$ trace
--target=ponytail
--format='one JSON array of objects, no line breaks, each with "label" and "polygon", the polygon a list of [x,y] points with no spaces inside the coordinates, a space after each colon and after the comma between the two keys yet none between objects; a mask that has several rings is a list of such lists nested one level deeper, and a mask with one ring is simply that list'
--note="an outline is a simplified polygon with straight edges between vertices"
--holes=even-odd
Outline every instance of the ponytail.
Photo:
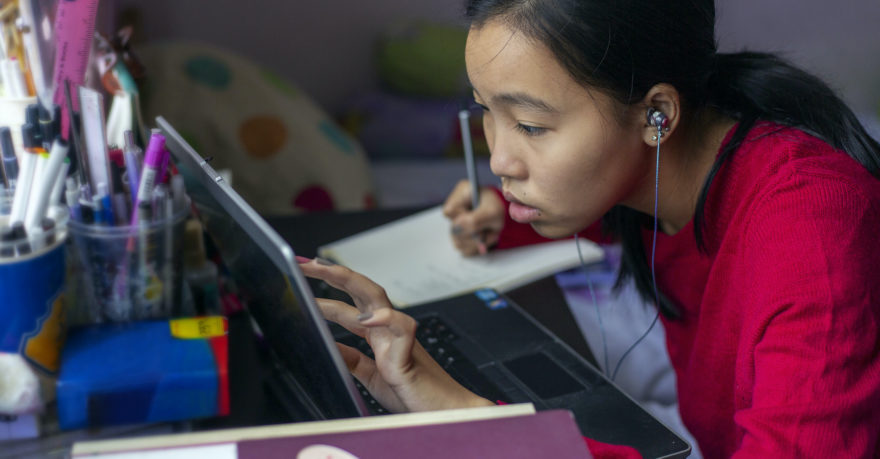
[{"label": "ponytail", "polygon": [[716,68],[709,80],[708,105],[729,117],[740,121],[735,133],[720,153],[708,175],[697,202],[694,220],[694,227],[697,244],[701,251],[706,252],[704,233],[704,207],[710,185],[722,165],[738,148],[749,131],[758,120],[771,121],[799,129],[824,141],[833,147],[843,151],[863,166],[875,177],[880,178],[880,144],[870,136],[847,105],[821,80],[772,54],[752,52],[742,52],[731,54],[717,54]]}]

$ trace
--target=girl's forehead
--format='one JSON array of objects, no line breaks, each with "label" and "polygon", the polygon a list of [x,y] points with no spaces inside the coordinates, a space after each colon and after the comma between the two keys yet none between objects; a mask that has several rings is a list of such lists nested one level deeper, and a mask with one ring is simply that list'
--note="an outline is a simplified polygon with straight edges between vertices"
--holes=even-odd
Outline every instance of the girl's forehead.
[{"label": "girl's forehead", "polygon": [[479,72],[486,67],[490,67],[494,65],[506,65],[519,63],[525,65],[544,63],[555,60],[550,51],[539,42],[529,38],[519,31],[508,26],[502,22],[496,21],[491,21],[478,28],[471,28],[466,41],[465,56],[470,71]]},{"label": "girl's forehead", "polygon": [[591,91],[575,80],[546,46],[499,21],[491,21],[478,28],[472,28],[468,37],[465,54],[468,78],[478,97],[485,103],[492,102],[547,112],[563,113],[585,103],[596,103],[595,91]]},{"label": "girl's forehead", "polygon": [[543,91],[568,90],[578,85],[556,59],[554,54],[542,44],[499,22],[489,22],[479,28],[472,28],[468,37],[465,53],[468,77],[472,86],[479,91],[486,89],[500,87],[510,89],[523,86],[539,88]]}]

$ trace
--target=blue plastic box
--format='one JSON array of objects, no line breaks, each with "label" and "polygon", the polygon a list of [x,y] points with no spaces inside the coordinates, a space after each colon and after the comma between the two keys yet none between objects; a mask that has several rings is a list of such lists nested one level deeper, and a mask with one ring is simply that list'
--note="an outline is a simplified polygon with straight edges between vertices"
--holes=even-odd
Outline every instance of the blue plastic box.
[{"label": "blue plastic box", "polygon": [[227,339],[224,319],[222,335],[213,337],[182,339],[172,335],[169,321],[149,321],[88,326],[70,330],[62,354],[61,369],[57,383],[58,422],[63,430],[117,424],[160,422],[208,417],[229,414],[228,358]]}]

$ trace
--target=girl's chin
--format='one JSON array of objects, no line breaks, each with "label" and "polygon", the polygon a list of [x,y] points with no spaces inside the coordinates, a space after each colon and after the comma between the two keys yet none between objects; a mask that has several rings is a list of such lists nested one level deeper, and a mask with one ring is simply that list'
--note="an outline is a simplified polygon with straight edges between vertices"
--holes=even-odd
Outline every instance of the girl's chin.
[{"label": "girl's chin", "polygon": [[551,239],[560,239],[570,237],[579,231],[578,229],[574,229],[570,227],[561,225],[557,223],[544,220],[537,220],[530,223],[530,225],[537,233],[543,237]]}]

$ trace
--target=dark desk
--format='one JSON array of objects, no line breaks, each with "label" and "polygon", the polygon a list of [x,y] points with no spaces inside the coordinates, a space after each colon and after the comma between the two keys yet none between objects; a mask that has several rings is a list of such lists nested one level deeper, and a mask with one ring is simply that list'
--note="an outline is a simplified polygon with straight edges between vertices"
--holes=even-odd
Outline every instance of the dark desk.
[{"label": "dark desk", "polygon": [[[290,417],[289,412],[280,405],[284,402],[272,394],[278,393],[272,387],[275,371],[272,360],[254,335],[248,317],[243,314],[229,318],[229,374],[231,394],[231,414],[226,417],[152,426],[114,434],[113,429],[66,434],[60,437],[42,438],[35,443],[41,444],[33,451],[24,446],[17,452],[40,451],[35,458],[49,452],[62,453],[74,440],[91,440],[119,435],[134,436],[150,434],[263,425],[301,421]],[[359,212],[319,213],[266,219],[291,246],[298,255],[314,258],[318,247],[350,235],[411,214],[421,209],[406,209]],[[550,277],[512,291],[508,295],[548,328],[595,365],[593,357],[576,323],[554,278]],[[621,417],[622,413],[605,413],[600,416]],[[0,447],[0,457],[7,453]],[[644,421],[646,416],[637,416]]]}]

